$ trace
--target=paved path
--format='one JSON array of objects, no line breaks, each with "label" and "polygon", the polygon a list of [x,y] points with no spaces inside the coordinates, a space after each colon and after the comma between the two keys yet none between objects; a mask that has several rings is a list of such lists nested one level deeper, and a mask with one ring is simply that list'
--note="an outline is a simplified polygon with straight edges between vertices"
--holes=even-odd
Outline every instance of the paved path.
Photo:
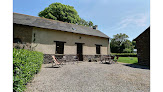
[{"label": "paved path", "polygon": [[117,64],[101,64],[98,62],[81,62],[83,63],[73,64],[71,63],[67,64],[60,68],[51,68],[51,64],[43,64],[42,67],[41,71],[37,74],[32,82],[33,83],[28,83],[26,92],[149,92],[150,90],[150,70],[140,66],[121,63]]}]

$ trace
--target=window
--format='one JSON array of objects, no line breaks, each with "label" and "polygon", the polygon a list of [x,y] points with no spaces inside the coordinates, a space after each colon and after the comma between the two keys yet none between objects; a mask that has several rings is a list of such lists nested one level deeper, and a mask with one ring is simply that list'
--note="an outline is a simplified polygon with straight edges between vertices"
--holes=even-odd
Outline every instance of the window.
[{"label": "window", "polygon": [[100,54],[101,50],[100,52],[100,45],[96,45],[96,54]]},{"label": "window", "polygon": [[64,54],[64,42],[56,42],[56,54]]}]

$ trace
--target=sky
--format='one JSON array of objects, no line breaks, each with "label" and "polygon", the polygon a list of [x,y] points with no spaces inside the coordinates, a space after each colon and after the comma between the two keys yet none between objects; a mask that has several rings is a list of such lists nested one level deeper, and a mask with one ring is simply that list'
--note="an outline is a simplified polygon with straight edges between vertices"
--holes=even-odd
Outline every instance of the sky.
[{"label": "sky", "polygon": [[146,29],[150,26],[150,0],[13,0],[13,12],[18,13],[30,15],[34,16],[38,16],[38,13],[43,10],[51,4],[57,2],[68,5],[73,6],[78,13],[80,17],[86,20],[87,21],[91,21],[96,25],[98,25],[98,30],[99,30],[107,35],[112,38],[114,37],[112,36],[120,33],[124,33],[128,35],[131,41],[144,31]]}]

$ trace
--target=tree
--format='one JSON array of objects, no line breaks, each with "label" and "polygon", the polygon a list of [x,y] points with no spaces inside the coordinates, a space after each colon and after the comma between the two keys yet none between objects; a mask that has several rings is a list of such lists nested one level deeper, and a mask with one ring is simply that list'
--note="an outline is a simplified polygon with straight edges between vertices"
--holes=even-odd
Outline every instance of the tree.
[{"label": "tree", "polygon": [[74,8],[73,6],[66,5],[59,3],[52,3],[52,4],[45,8],[43,11],[39,12],[38,16],[45,18],[56,20],[57,20],[70,23],[81,25],[85,26],[89,26],[91,27],[93,26],[93,22],[92,21],[88,21],[88,22],[83,19],[80,18],[77,12]]},{"label": "tree", "polygon": [[125,48],[123,51],[125,53],[131,53],[133,51],[134,47],[131,41],[129,40],[127,40],[123,43]]},{"label": "tree", "polygon": [[123,51],[123,53],[131,53],[132,52],[131,49],[127,48],[126,47]]},{"label": "tree", "polygon": [[79,23],[79,22],[81,19],[78,14],[76,10],[75,10],[73,6],[66,5],[59,3],[52,3],[52,4],[48,6],[50,7],[45,8],[43,11],[39,12],[38,16],[45,18],[56,20],[57,20],[70,23],[75,23],[73,24]]},{"label": "tree", "polygon": [[121,46],[123,42],[127,40],[128,37],[129,39],[128,35],[120,33],[120,34],[115,35],[113,36],[115,40],[115,41],[119,41]]},{"label": "tree", "polygon": [[137,49],[136,45],[136,41],[132,41],[132,45],[134,46],[134,49]]},{"label": "tree", "polygon": [[120,42],[118,40],[117,42],[115,38],[114,37],[111,41],[110,46],[112,54],[113,53],[121,53],[120,48],[121,50],[120,46]]},{"label": "tree", "polygon": [[90,21],[88,22],[88,26],[93,27],[93,23],[94,22]]},{"label": "tree", "polygon": [[110,46],[112,54],[113,53],[124,53],[122,52],[126,53],[129,53],[133,51],[134,47],[132,44],[133,43],[129,40],[127,39],[129,38],[128,35],[120,33],[121,34],[118,34],[114,35],[112,40],[111,41]]},{"label": "tree", "polygon": [[88,22],[83,19],[82,18],[79,22],[79,25],[88,26]]}]

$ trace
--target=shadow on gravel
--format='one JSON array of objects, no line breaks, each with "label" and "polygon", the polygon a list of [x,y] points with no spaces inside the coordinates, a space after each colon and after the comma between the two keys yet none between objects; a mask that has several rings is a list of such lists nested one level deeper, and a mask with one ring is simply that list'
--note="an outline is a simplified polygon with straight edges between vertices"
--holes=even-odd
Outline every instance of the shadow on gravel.
[{"label": "shadow on gravel", "polygon": [[103,63],[100,64],[104,64],[111,65],[111,63],[107,62]]},{"label": "shadow on gravel", "polygon": [[56,66],[54,67],[43,67],[46,68],[61,68]]},{"label": "shadow on gravel", "polygon": [[129,67],[136,68],[145,69],[150,70],[150,67],[146,66],[144,66],[136,64],[122,64]]}]

